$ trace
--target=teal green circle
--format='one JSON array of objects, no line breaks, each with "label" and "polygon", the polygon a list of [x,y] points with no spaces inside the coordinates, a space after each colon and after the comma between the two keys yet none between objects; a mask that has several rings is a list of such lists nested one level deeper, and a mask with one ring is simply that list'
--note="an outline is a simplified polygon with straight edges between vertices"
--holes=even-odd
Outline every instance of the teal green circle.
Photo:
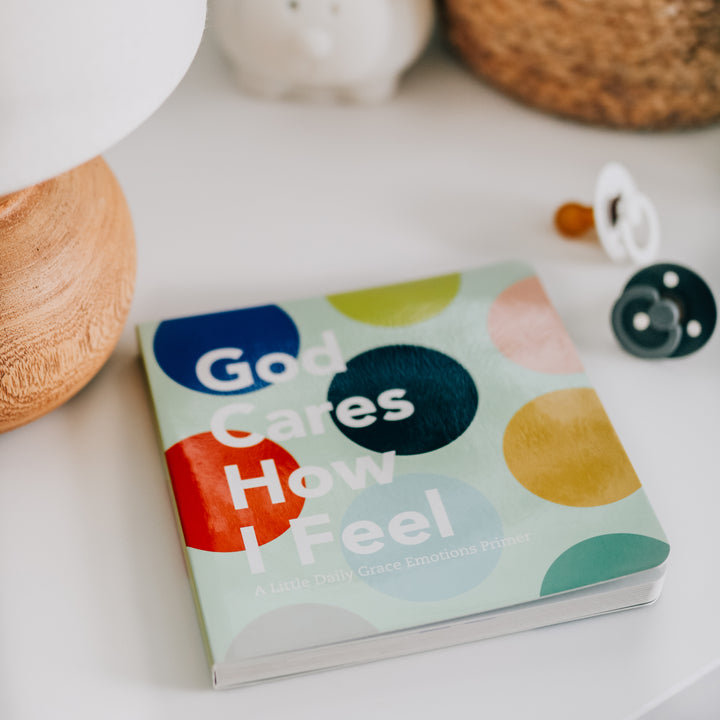
[{"label": "teal green circle", "polygon": [[665,561],[669,553],[669,544],[647,536],[627,533],[617,533],[597,536],[575,544],[563,553],[552,563],[543,580],[540,595],[544,596],[578,588],[621,577],[655,567]]}]

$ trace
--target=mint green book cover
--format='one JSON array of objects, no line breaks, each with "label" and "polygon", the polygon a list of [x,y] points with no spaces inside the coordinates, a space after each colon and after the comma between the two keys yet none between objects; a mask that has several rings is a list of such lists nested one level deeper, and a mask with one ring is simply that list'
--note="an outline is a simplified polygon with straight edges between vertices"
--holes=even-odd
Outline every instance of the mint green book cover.
[{"label": "mint green book cover", "polygon": [[[370,649],[353,656],[352,647],[372,647],[372,639],[401,637],[416,628],[430,628],[614,580],[662,566],[670,549],[632,466],[541,283],[528,265],[511,262],[404,284],[140,325],[138,333],[198,609],[216,687],[375,657]],[[303,653],[331,648],[322,661],[303,666]],[[408,651],[391,643],[382,650],[383,657]],[[287,666],[275,660],[286,656],[294,660]]]}]

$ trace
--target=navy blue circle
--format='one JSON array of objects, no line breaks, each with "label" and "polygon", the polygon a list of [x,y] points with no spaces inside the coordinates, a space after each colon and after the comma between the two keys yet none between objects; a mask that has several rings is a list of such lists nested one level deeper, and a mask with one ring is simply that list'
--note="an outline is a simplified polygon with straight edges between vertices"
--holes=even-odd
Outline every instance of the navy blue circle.
[{"label": "navy blue circle", "polygon": [[[376,348],[358,355],[349,361],[345,372],[335,375],[328,390],[328,400],[333,406],[332,419],[340,431],[349,439],[364,448],[378,452],[394,451],[399,455],[411,455],[431,452],[447,445],[464,433],[475,416],[479,401],[478,391],[467,370],[454,359],[438,351],[414,345],[396,345]],[[349,397],[363,397],[372,402],[376,409],[373,422],[365,427],[347,427],[337,416],[338,405]],[[409,401],[414,407],[413,413],[405,419],[393,420],[383,418],[389,411],[378,406],[378,396],[391,389],[406,390],[402,400]]]},{"label": "navy blue circle", "polygon": [[[157,362],[168,376],[185,387],[212,395],[234,395],[247,393],[266,387],[269,383],[257,377],[254,371],[256,362],[266,354],[280,352],[297,359],[299,351],[300,340],[297,328],[286,312],[274,305],[252,308],[164,321],[159,326],[155,334],[153,348]],[[252,369],[254,383],[247,387],[232,391],[224,391],[208,388],[198,378],[196,372],[197,361],[207,352],[221,348],[236,348],[243,351],[239,362],[247,362]],[[233,379],[225,370],[223,361],[213,364],[212,374],[220,380]]]}]

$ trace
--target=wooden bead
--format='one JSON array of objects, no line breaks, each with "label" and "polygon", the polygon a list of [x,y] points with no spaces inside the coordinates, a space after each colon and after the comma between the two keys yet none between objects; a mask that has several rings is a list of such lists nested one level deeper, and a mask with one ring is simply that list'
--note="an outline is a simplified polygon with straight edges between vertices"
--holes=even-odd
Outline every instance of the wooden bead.
[{"label": "wooden bead", "polygon": [[79,391],[99,370],[115,347],[129,312],[134,286],[136,255],[131,216],[119,184],[104,160],[98,158],[48,181],[0,198],[0,432],[28,423],[55,408]]}]

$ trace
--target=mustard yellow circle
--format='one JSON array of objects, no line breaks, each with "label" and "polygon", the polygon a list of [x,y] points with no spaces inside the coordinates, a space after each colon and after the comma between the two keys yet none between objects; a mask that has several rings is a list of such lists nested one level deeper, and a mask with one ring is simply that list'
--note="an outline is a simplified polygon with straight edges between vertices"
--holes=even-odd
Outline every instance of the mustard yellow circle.
[{"label": "mustard yellow circle", "polygon": [[359,291],[328,296],[329,302],[343,314],[357,321],[378,326],[407,326],[426,320],[442,312],[454,299],[460,287],[460,274],[452,274],[439,277]]},{"label": "mustard yellow circle", "polygon": [[587,507],[603,505],[620,500],[640,488],[640,482],[595,391],[588,388],[575,388],[556,391],[541,396],[523,406],[513,417],[506,428],[503,443],[506,463],[515,478],[532,493],[548,501],[568,506]]}]

